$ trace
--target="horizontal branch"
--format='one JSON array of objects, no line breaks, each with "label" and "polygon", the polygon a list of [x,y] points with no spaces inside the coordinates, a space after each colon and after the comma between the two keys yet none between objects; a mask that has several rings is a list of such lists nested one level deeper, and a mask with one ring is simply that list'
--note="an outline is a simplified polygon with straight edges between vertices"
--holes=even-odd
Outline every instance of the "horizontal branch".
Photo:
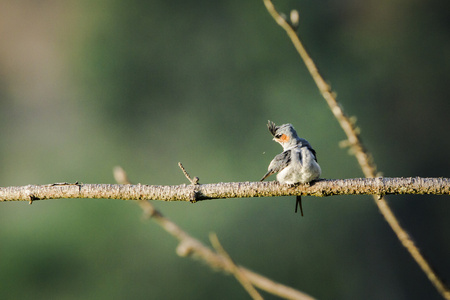
[{"label": "horizontal branch", "polygon": [[320,197],[338,195],[373,195],[402,194],[421,194],[450,195],[450,178],[422,178],[418,177],[400,178],[380,178],[337,179],[319,180],[310,186],[303,184],[296,186],[282,185],[277,182],[231,182],[227,183],[162,186],[158,185],[103,184],[58,183],[46,185],[35,185],[4,187],[0,188],[0,201],[29,201],[66,198],[96,198],[132,200],[192,201],[190,202],[212,199],[258,197],[292,196],[296,195],[307,196],[316,196]]}]

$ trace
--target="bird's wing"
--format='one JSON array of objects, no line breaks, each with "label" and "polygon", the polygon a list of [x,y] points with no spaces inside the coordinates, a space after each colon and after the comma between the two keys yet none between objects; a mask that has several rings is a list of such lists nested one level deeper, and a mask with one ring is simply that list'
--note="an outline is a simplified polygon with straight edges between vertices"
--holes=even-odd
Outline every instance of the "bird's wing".
[{"label": "bird's wing", "polygon": [[287,150],[275,156],[275,157],[271,162],[268,168],[268,172],[266,173],[260,181],[262,181],[272,174],[279,172],[288,166],[291,160],[291,151]]},{"label": "bird's wing", "polygon": [[310,150],[314,157],[314,159],[317,163],[317,155],[315,150],[310,146],[307,148]]},{"label": "bird's wing", "polygon": [[[317,163],[317,156],[316,152],[312,147],[307,140],[300,138],[301,146],[299,147],[305,147],[313,154],[314,158],[314,159]],[[300,158],[301,160],[301,157]]]}]

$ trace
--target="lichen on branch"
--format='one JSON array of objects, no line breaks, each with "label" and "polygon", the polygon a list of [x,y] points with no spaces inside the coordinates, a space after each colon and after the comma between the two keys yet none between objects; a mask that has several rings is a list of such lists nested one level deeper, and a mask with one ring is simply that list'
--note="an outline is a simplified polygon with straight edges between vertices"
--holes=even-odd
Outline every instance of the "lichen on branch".
[{"label": "lichen on branch", "polygon": [[102,184],[60,183],[56,184],[0,187],[0,201],[31,201],[53,199],[78,198],[136,200],[185,201],[192,201],[192,192],[194,187],[196,192],[196,201],[217,199],[259,197],[300,196],[319,196],[317,197],[340,195],[373,195],[402,194],[423,194],[450,195],[450,178],[423,178],[419,177],[397,178],[387,178],[379,177],[377,178],[333,179],[322,179],[309,185],[301,184],[294,186],[282,185],[277,182],[234,182],[207,184],[189,185],[184,184],[165,186],[160,185]]}]

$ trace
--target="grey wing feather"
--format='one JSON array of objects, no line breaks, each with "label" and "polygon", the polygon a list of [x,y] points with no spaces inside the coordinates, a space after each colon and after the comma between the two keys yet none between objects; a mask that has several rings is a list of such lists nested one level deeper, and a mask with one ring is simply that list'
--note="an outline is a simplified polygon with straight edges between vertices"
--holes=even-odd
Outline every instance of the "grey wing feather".
[{"label": "grey wing feather", "polygon": [[273,174],[281,171],[288,166],[291,160],[291,151],[289,150],[281,153],[275,156],[275,157],[271,162],[268,168],[268,171],[263,177],[260,181],[262,181],[268,177],[269,176]]},{"label": "grey wing feather", "polygon": [[[300,138],[301,147],[305,147],[309,150],[311,151],[314,156],[314,159],[317,163],[317,156],[316,152],[312,147],[307,140]],[[301,158],[300,156],[300,160],[301,162]]]},{"label": "grey wing feather", "polygon": [[303,157],[301,151],[299,151],[298,152],[297,151],[298,157],[300,164],[303,164]]},{"label": "grey wing feather", "polygon": [[308,147],[307,147],[313,155],[314,157],[314,159],[317,163],[317,155],[315,150],[310,146]]}]

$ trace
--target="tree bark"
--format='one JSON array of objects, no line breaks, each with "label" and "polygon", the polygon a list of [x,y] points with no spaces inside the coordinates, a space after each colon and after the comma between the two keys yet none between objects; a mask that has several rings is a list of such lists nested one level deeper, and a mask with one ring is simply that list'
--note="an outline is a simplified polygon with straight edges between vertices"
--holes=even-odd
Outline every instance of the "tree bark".
[{"label": "tree bark", "polygon": [[200,184],[164,186],[157,185],[103,184],[59,183],[44,185],[35,185],[4,187],[0,188],[0,201],[34,201],[38,200],[72,198],[95,198],[131,200],[191,201],[192,202],[212,199],[291,196],[297,195],[306,196],[316,196],[320,197],[338,195],[375,195],[400,194],[421,194],[450,195],[450,178],[423,178],[419,177],[397,178],[380,178],[330,179],[322,179],[310,184],[300,184],[296,186],[282,185],[277,182],[236,182],[209,184]]}]

